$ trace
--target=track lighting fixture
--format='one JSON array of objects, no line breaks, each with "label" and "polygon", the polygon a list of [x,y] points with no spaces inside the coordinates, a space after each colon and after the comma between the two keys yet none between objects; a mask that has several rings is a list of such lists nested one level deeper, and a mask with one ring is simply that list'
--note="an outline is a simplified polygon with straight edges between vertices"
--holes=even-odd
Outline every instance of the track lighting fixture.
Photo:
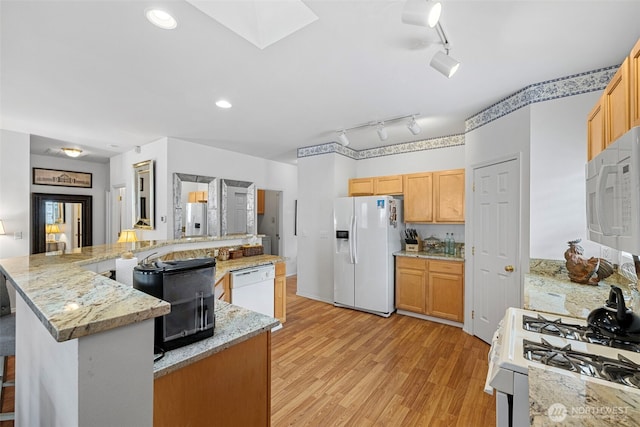
[{"label": "track lighting fixture", "polygon": [[349,143],[349,141],[346,135],[346,131],[344,130],[343,130],[339,133],[338,137],[339,141],[343,146],[347,146]]},{"label": "track lighting fixture", "polygon": [[381,141],[383,141],[387,140],[388,136],[387,132],[384,126],[384,122],[380,122],[377,126],[377,133]]},{"label": "track lighting fixture", "polygon": [[442,9],[441,2],[430,0],[407,0],[404,7],[402,15],[402,22],[408,24],[428,27],[433,28],[438,23]]},{"label": "track lighting fixture", "polygon": [[459,67],[460,63],[456,60],[448,55],[448,52],[446,53],[439,51],[433,57],[429,65],[450,79]]},{"label": "track lighting fixture", "polygon": [[407,125],[407,127],[412,134],[415,135],[419,134],[421,132],[421,128],[420,127],[417,123],[415,119],[416,118],[412,116],[411,119]]},{"label": "track lighting fixture", "polygon": [[82,152],[82,150],[75,148],[62,148],[61,150],[68,156],[74,158],[78,157]]}]

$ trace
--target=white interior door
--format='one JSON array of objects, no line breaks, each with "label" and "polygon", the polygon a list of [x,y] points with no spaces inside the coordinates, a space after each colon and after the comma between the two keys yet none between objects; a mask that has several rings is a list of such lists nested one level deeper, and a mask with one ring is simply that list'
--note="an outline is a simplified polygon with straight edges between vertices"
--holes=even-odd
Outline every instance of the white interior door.
[{"label": "white interior door", "polygon": [[518,258],[519,236],[519,165],[517,159],[507,161],[474,169],[473,216],[473,330],[475,335],[487,342],[491,342],[491,338],[504,314],[507,307],[512,306],[520,307],[520,287]]},{"label": "white interior door", "polygon": [[230,234],[243,234],[247,232],[247,208],[246,202],[247,196],[246,192],[233,192],[232,197],[233,203],[229,205],[231,211],[229,216],[228,214],[229,220],[228,229]]}]

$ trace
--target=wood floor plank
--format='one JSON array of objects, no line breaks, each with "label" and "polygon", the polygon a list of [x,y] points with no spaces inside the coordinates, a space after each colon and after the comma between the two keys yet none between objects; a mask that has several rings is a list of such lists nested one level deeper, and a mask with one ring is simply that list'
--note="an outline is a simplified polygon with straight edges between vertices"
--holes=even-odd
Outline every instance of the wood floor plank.
[{"label": "wood floor plank", "polygon": [[272,335],[272,426],[445,426],[495,426],[495,398],[482,392],[487,369],[487,344],[455,327],[395,314],[388,318],[343,308],[297,296],[297,277],[289,277],[287,281],[287,321],[282,329]]}]

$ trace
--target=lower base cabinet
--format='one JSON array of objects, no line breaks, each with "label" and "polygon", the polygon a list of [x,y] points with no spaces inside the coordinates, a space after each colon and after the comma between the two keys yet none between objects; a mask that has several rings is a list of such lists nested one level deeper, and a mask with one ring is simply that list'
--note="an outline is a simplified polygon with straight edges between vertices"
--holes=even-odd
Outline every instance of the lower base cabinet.
[{"label": "lower base cabinet", "polygon": [[212,355],[206,358],[169,373],[154,380],[153,417],[153,427],[198,426],[224,427],[233,426],[270,426],[271,388],[271,332],[267,331]]},{"label": "lower base cabinet", "polygon": [[396,308],[402,310],[440,318],[456,322],[463,322],[464,263],[460,261],[446,261],[397,256],[396,261]]}]

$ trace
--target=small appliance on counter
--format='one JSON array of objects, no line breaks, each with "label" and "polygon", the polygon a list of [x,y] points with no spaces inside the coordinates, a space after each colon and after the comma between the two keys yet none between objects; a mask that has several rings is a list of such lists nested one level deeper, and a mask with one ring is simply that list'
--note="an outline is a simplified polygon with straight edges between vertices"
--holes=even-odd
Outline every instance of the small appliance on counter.
[{"label": "small appliance on counter", "polygon": [[141,291],[171,303],[171,313],[155,318],[154,344],[158,350],[164,351],[173,349],[213,336],[215,323],[214,307],[215,307],[214,289],[216,260],[212,258],[198,258],[185,260],[163,261],[156,261],[150,264],[140,264],[134,268],[133,277],[133,287]]}]

